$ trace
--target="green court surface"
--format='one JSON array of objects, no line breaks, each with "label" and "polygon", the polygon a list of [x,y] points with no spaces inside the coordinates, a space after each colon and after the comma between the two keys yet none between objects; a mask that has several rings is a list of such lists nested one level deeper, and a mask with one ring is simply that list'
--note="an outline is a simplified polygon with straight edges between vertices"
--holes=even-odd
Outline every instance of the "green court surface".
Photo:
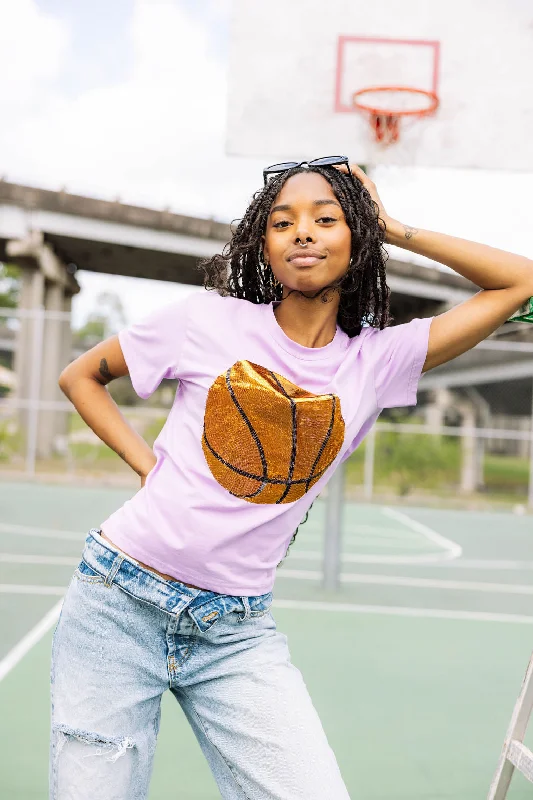
[{"label": "green court surface", "polygon": [[[279,629],[288,634],[294,663],[302,670],[353,800],[473,800],[486,796],[533,644],[533,529],[531,516],[353,504],[345,506],[342,585],[338,593],[326,592],[320,587],[325,507],[319,500],[277,576],[275,614]],[[0,493],[0,798],[40,800],[47,798],[47,759],[49,716],[48,680],[51,639],[62,595],[81,553],[86,530],[97,525],[132,493],[126,490],[3,482]],[[167,692],[149,800],[215,800],[219,795],[199,748],[177,704]],[[508,796],[512,800],[532,800],[533,786],[517,773]]]}]

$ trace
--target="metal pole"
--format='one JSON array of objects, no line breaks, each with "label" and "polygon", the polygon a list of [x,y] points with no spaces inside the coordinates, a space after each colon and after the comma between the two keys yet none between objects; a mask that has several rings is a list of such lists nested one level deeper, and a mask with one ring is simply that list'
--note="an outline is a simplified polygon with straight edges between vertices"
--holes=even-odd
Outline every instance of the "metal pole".
[{"label": "metal pole", "polygon": [[31,376],[28,415],[28,421],[26,459],[26,473],[30,476],[35,476],[35,468],[37,445],[40,392],[44,332],[45,310],[41,305],[33,310],[33,330],[31,354]]},{"label": "metal pole", "polygon": [[374,471],[375,453],[376,429],[374,425],[366,438],[365,447],[364,474],[364,495],[367,500],[371,500],[373,495]]},{"label": "metal pole", "polygon": [[532,384],[532,395],[531,418],[530,434],[529,467],[529,473],[528,496],[528,506],[533,509],[533,382]]},{"label": "metal pole", "polygon": [[345,470],[344,464],[340,464],[333,475],[328,484],[328,494],[326,512],[326,527],[324,541],[324,559],[323,566],[324,586],[325,590],[335,591],[339,589],[340,580],[342,522]]}]

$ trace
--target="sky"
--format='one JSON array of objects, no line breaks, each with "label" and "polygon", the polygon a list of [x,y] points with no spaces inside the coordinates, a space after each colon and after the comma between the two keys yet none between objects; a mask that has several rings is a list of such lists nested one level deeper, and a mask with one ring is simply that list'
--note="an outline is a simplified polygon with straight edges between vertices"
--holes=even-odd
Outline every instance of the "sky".
[{"label": "sky", "polygon": [[[0,175],[13,182],[110,199],[228,221],[242,215],[253,192],[261,186],[263,160],[226,156],[224,151],[227,86],[226,74],[231,0],[15,0],[0,0],[0,49],[4,66],[0,78]],[[481,241],[533,257],[530,220],[533,174],[452,170],[377,167],[372,174],[388,212],[406,223]],[[98,292],[115,291],[121,294],[129,323],[192,288],[153,281],[140,281],[79,271],[78,278],[83,289],[74,302],[74,325],[80,325],[95,305]]]}]

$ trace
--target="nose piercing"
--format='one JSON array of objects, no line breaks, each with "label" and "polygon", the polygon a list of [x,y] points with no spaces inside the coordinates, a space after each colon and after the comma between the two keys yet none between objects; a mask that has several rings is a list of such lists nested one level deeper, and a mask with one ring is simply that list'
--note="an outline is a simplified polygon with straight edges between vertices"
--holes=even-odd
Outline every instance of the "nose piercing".
[{"label": "nose piercing", "polygon": [[299,242],[300,246],[305,248],[306,247],[308,246],[308,241],[304,242],[298,238],[297,241]]}]

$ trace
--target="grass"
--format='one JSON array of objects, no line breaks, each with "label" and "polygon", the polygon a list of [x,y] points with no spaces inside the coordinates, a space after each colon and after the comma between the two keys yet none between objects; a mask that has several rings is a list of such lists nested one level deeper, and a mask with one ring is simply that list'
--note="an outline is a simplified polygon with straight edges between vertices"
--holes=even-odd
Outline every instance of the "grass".
[{"label": "grass", "polygon": [[496,492],[508,492],[511,490],[516,491],[527,492],[529,481],[529,460],[524,458],[505,456],[490,454],[485,457],[484,462],[484,480],[487,491]]},{"label": "grass", "polygon": [[[374,469],[374,484],[385,485],[403,497],[416,488],[439,491],[451,489],[458,485],[460,478],[461,453],[459,440],[454,437],[431,437],[413,433],[398,433],[387,431],[376,434]],[[347,481],[350,486],[363,484],[366,447],[364,443],[347,461]]]}]

